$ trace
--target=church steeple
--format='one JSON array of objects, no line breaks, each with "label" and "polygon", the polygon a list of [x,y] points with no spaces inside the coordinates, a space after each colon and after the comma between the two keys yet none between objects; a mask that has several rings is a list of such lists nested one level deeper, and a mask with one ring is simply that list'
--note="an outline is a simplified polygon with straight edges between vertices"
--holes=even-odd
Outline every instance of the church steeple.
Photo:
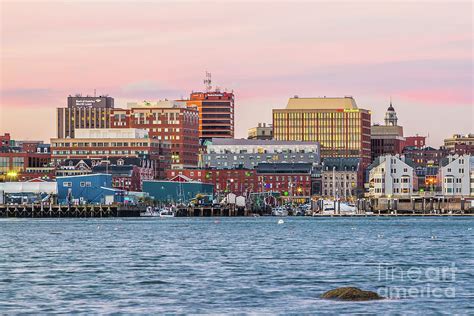
[{"label": "church steeple", "polygon": [[391,97],[390,99],[390,104],[386,112],[385,117],[385,125],[388,126],[397,126],[397,122],[398,120],[394,107],[393,108]]}]

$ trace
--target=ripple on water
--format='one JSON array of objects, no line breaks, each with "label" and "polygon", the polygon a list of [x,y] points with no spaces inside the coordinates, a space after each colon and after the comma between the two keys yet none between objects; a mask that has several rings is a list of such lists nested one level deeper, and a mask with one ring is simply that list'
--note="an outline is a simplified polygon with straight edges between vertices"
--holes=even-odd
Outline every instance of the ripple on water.
[{"label": "ripple on water", "polygon": [[[24,219],[20,220],[0,219],[1,242],[0,247],[0,310],[4,313],[93,313],[252,313],[256,314],[291,313],[462,313],[474,312],[472,302],[474,268],[473,223],[470,218],[430,218],[426,219],[400,218],[285,218],[285,225],[278,225],[274,218],[219,218],[219,225],[214,224],[214,218],[178,218],[166,221],[135,219],[62,219],[46,220]],[[360,303],[320,300],[319,296],[327,290],[342,286],[353,286],[376,291],[395,288],[425,287],[429,285],[441,288],[448,286],[455,287],[456,298],[417,297]],[[385,274],[387,267],[395,267],[402,273],[410,270],[449,267],[453,265],[457,270],[453,282],[429,279],[408,280],[406,275],[389,278]]]}]

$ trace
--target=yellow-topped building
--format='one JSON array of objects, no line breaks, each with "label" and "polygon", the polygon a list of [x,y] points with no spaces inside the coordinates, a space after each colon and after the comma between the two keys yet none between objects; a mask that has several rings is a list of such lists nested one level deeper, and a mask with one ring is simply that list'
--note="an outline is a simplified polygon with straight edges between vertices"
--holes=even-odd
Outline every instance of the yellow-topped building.
[{"label": "yellow-topped building", "polygon": [[273,120],[274,138],[278,140],[319,142],[321,146],[321,157],[356,157],[361,158],[362,165],[367,166],[370,162],[371,154],[370,149],[371,115],[370,111],[358,107],[353,97],[331,97],[303,98],[295,97],[289,99],[286,109],[273,109]]}]

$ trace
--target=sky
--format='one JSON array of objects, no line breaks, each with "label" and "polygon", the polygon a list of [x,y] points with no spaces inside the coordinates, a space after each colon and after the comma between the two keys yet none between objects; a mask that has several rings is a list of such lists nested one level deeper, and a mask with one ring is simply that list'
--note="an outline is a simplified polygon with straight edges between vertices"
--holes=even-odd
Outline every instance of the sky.
[{"label": "sky", "polygon": [[178,99],[189,96],[190,91],[203,91],[205,70],[211,72],[214,86],[234,91],[236,99],[236,138],[247,137],[247,129],[261,122],[272,123],[272,108],[284,108],[289,97],[346,96],[353,95],[359,107],[372,110],[372,123],[381,123],[391,98],[406,136],[418,134],[428,136],[428,145],[439,146],[445,138],[453,134],[474,132],[473,87],[473,2],[437,1],[398,2],[360,1],[343,2],[329,1],[265,1],[207,2],[203,1],[177,2],[141,1],[0,1],[1,54],[0,69],[0,135],[9,131],[14,139],[48,140],[56,135],[56,108],[65,106],[69,94],[107,94],[115,98],[115,107],[125,107],[128,101]]}]

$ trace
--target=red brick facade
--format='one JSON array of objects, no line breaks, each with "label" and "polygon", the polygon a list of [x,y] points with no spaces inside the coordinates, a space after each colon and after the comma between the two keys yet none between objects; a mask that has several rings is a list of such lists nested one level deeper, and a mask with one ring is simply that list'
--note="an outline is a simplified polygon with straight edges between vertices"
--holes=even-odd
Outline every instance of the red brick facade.
[{"label": "red brick facade", "polygon": [[422,148],[426,146],[426,136],[421,136],[417,135],[415,136],[409,136],[405,137],[405,141],[403,145],[405,147],[411,147]]},{"label": "red brick facade", "polygon": [[186,100],[187,105],[193,107],[197,107],[199,111],[199,136],[201,139],[222,138],[234,138],[234,132],[235,115],[234,110],[234,94],[232,93],[215,91],[213,92],[197,92],[191,93],[189,100]]},{"label": "red brick facade", "polygon": [[14,181],[19,180],[24,181],[35,178],[43,177],[54,178],[54,169],[50,168],[49,166],[51,162],[51,156],[49,153],[23,152],[0,152],[0,174],[1,180],[8,181]]},{"label": "red brick facade", "polygon": [[278,192],[283,195],[300,196],[307,196],[311,195],[311,174],[298,174],[272,173],[258,174],[256,170],[248,169],[224,169],[220,170],[208,169],[183,169],[181,170],[167,170],[166,175],[167,179],[171,179],[179,175],[183,175],[193,180],[213,184],[215,188],[216,193],[234,193],[238,195],[242,195],[248,192]]},{"label": "red brick facade", "polygon": [[11,138],[9,133],[5,133],[4,135],[0,135],[0,148],[5,148],[10,146],[10,144]]},{"label": "red brick facade", "polygon": [[199,122],[198,111],[192,108],[152,108],[139,107],[130,109],[116,109],[112,110],[111,128],[133,128],[144,129],[149,132],[149,137],[168,142],[171,144],[171,163],[173,168],[186,167],[196,167],[198,163],[199,140],[198,131]]}]

